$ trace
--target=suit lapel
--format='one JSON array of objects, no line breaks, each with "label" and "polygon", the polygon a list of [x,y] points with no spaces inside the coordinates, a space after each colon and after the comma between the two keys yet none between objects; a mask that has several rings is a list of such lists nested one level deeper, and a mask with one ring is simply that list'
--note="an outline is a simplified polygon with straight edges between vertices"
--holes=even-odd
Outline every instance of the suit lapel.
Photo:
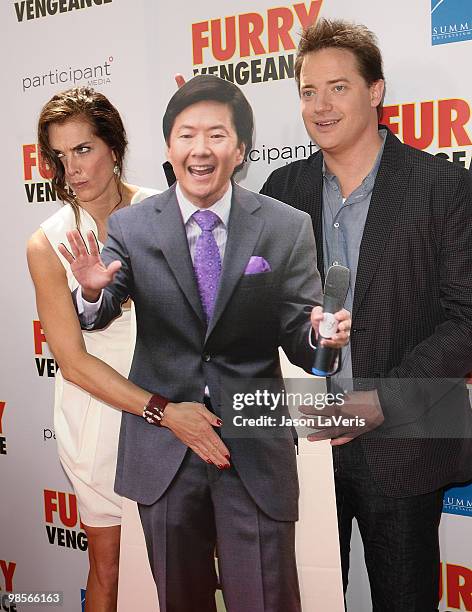
[{"label": "suit lapel", "polygon": [[323,245],[322,208],[322,192],[323,188],[322,175],[323,156],[319,153],[314,155],[312,160],[303,175],[299,177],[296,193],[295,202],[297,202],[297,208],[308,213],[311,217],[315,236],[317,255],[317,264],[323,285],[325,278],[324,268]]},{"label": "suit lapel", "polygon": [[238,282],[242,276],[259,238],[263,225],[263,221],[253,215],[254,211],[260,208],[261,204],[251,192],[233,184],[233,189],[231,209],[228,225],[228,232],[220,282],[213,315],[209,323],[206,337],[208,338],[222,314]]},{"label": "suit lapel", "polygon": [[169,189],[167,201],[159,199],[156,208],[159,213],[156,230],[158,243],[182,291],[197,315],[202,321],[206,322],[201,303],[195,278],[194,270],[188,246],[188,242],[182,217],[175,193],[175,185]]},{"label": "suit lapel", "polygon": [[372,194],[368,213],[360,247],[353,307],[353,315],[354,317],[363,300],[373,277],[376,272],[395,220],[404,201],[404,196],[411,167],[405,165],[403,145],[388,131],[383,154]]}]

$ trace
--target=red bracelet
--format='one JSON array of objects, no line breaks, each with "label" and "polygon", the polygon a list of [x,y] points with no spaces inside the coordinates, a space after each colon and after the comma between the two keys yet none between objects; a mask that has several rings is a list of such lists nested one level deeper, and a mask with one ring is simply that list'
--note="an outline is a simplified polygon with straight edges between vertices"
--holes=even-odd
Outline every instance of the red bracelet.
[{"label": "red bracelet", "polygon": [[145,406],[143,410],[143,418],[148,422],[157,426],[161,426],[161,422],[164,414],[165,409],[170,400],[158,394],[153,394]]}]

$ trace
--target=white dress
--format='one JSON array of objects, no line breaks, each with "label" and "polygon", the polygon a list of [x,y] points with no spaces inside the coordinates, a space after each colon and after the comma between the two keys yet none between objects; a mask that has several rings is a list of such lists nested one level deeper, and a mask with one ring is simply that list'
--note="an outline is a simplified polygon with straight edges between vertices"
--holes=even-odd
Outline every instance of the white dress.
[{"label": "white dress", "polygon": [[[121,497],[114,492],[114,486],[118,441],[121,419],[121,411],[100,401],[72,383],[63,379],[60,369],[56,372],[55,383],[54,426],[60,460],[73,486],[77,498],[81,520],[86,525],[96,527],[118,526],[121,522]],[[90,332],[82,331],[87,351],[105,362],[124,376],[128,377],[136,336],[136,325],[133,307],[126,310],[105,329]],[[71,206],[67,204],[41,224],[41,228],[57,254],[66,271],[69,288],[74,291],[78,285],[68,263],[56,249],[61,242],[68,246],[66,232],[76,228],[75,216]],[[84,210],[80,209],[81,231],[84,236],[91,229],[98,235],[96,224],[91,216]],[[134,204],[158,192],[150,189],[139,188],[130,204]]]}]

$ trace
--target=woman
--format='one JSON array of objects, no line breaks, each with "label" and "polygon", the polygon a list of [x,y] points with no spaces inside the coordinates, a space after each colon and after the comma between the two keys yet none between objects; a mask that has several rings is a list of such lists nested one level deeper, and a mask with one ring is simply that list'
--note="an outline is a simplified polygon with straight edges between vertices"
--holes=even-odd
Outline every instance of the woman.
[{"label": "woman", "polygon": [[110,382],[129,388],[131,384],[95,358],[102,359],[124,377],[128,375],[135,337],[134,314],[129,307],[107,329],[97,332],[81,332],[69,292],[78,286],[67,262],[58,251],[58,245],[66,241],[66,231],[76,228],[84,235],[92,229],[100,245],[105,242],[108,215],[121,208],[133,204],[157,192],[127,184],[122,180],[124,156],[127,144],[126,134],[119,113],[105,96],[85,86],[56,94],[41,110],[38,127],[38,140],[42,155],[54,172],[52,183],[64,206],[41,225],[28,243],[28,263],[35,286],[38,311],[49,345],[60,366],[56,376],[54,424],[61,462],[74,487],[81,517],[88,540],[90,568],[87,585],[86,610],[95,612],[116,610],[121,508],[121,499],[113,490],[121,412],[92,396],[94,382],[109,376]]}]

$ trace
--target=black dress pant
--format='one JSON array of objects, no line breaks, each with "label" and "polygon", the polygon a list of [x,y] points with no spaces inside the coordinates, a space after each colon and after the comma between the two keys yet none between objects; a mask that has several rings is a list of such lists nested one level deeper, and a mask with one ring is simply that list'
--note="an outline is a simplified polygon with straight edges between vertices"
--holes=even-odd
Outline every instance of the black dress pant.
[{"label": "black dress pant", "polygon": [[364,548],[365,561],[370,582],[373,612],[435,612],[439,607],[439,577],[440,563],[438,530],[441,516],[443,493],[442,489],[428,494],[401,498],[387,497],[379,491],[372,477],[360,441],[356,439],[351,442],[333,449],[338,520],[344,593],[348,583],[350,544],[353,517],[357,519]]}]

